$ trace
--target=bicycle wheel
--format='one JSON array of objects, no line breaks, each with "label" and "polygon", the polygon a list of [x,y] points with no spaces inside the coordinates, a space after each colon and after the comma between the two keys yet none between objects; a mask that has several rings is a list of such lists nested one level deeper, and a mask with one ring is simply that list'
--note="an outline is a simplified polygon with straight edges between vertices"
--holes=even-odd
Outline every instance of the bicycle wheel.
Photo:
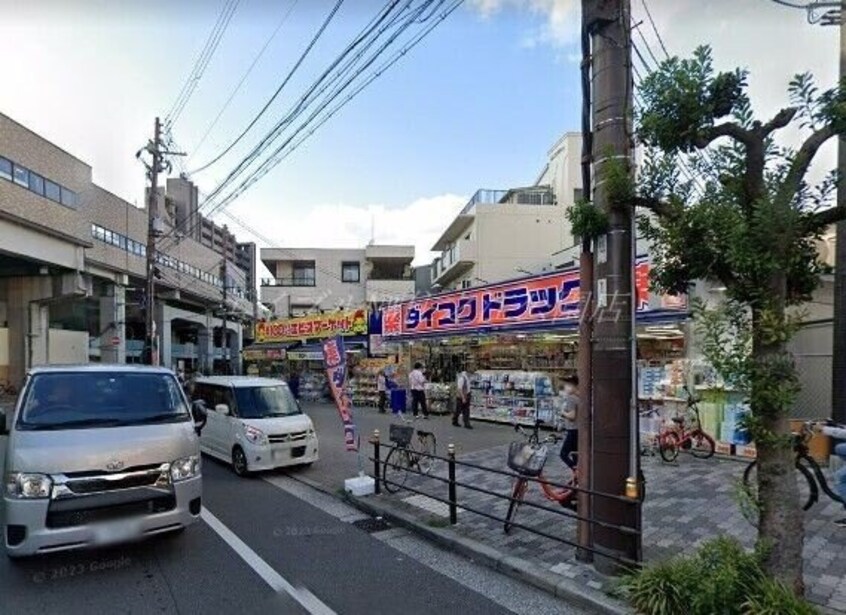
[{"label": "bicycle wheel", "polygon": [[[816,480],[816,483],[829,498],[839,503],[844,503],[842,498],[832,490],[828,483],[828,480],[817,462],[811,457],[806,455],[801,458],[802,465],[808,466]],[[800,463],[798,459],[796,463]]]},{"label": "bicycle wheel", "polygon": [[713,456],[715,452],[715,443],[712,437],[708,434],[701,430],[696,430],[692,436],[691,439],[692,446],[690,451],[693,456],[702,459],[707,459]]},{"label": "bicycle wheel", "polygon": [[660,455],[665,462],[673,462],[678,456],[680,447],[678,435],[672,431],[659,436],[658,445]]},{"label": "bicycle wheel", "polygon": [[504,524],[504,531],[507,535],[512,527],[518,510],[523,500],[529,482],[524,478],[515,478],[510,501]]},{"label": "bicycle wheel", "polygon": [[[810,509],[818,500],[819,495],[817,484],[808,468],[797,459],[795,467],[799,476],[796,477],[799,494],[799,501],[804,511]],[[744,472],[743,479],[744,488],[756,504],[758,500],[757,460],[750,463]]]},{"label": "bicycle wheel", "polygon": [[383,474],[383,483],[386,491],[393,494],[399,491],[403,486],[408,475],[408,469],[410,462],[408,451],[404,448],[400,447],[395,447],[389,453],[384,463]]},{"label": "bicycle wheel", "polygon": [[419,455],[417,456],[419,471],[425,474],[429,474],[434,466],[435,460],[427,455],[436,455],[436,440],[434,434],[428,433],[418,440],[420,447],[420,451],[425,454]]}]

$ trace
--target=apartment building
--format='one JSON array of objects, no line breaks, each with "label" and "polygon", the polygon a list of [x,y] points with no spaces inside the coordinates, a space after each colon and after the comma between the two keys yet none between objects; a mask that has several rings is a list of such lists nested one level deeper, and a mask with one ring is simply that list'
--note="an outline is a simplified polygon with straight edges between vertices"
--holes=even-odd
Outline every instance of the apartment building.
[{"label": "apartment building", "polygon": [[[80,362],[139,362],[144,351],[147,213],[93,183],[91,166],[8,117],[0,113],[0,379],[19,386],[29,366],[47,363]],[[254,310],[239,279],[247,279],[247,272],[238,273],[236,254],[227,268],[228,283],[222,280],[221,254],[189,236],[175,232],[175,221],[168,215],[163,216],[164,235],[159,243],[156,313],[160,364],[191,369],[238,371],[244,326],[253,318]],[[224,283],[228,292],[225,308],[228,318],[225,337],[221,325]]]},{"label": "apartment building", "polygon": [[502,190],[479,189],[461,211],[449,224],[431,249],[441,254],[432,262],[432,283],[435,290],[460,289],[514,278],[548,269],[551,255],[574,243],[566,213],[567,209],[581,197],[581,177],[579,164],[581,153],[581,134],[565,133],[548,152],[549,159],[532,186]]},{"label": "apartment building", "polygon": [[362,306],[412,298],[416,291],[411,269],[414,253],[414,246],[369,245],[362,249],[284,248],[260,248],[261,260],[274,277],[261,279],[261,302],[281,318]]}]

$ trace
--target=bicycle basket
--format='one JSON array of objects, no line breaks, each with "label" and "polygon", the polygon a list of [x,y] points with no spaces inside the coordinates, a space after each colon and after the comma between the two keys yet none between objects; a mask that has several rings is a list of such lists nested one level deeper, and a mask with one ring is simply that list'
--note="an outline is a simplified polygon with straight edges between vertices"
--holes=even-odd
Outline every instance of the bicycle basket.
[{"label": "bicycle basket", "polygon": [[546,461],[548,453],[548,448],[544,445],[532,445],[526,442],[521,441],[519,442],[512,442],[509,447],[508,464],[509,468],[518,473],[528,476],[536,476],[540,475]]},{"label": "bicycle basket", "polygon": [[410,426],[407,426],[391,424],[389,431],[389,437],[390,441],[400,446],[408,446],[411,442],[414,432],[414,428]]}]

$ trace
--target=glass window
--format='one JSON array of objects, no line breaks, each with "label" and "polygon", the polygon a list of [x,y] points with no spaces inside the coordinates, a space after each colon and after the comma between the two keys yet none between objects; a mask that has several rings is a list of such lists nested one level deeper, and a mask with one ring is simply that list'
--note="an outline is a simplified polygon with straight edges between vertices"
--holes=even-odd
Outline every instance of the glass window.
[{"label": "glass window", "polygon": [[13,171],[13,178],[15,183],[21,186],[28,188],[29,186],[29,172],[27,169],[16,164],[14,164]]},{"label": "glass window", "polygon": [[120,235],[119,237],[118,235],[119,242],[119,246],[124,250],[126,250],[127,245],[126,244],[126,239],[124,236]]},{"label": "glass window", "polygon": [[42,196],[44,195],[44,178],[37,174],[30,171],[29,178],[29,189],[34,192]]},{"label": "glass window", "polygon": [[92,223],[91,228],[92,237],[97,238],[98,234],[97,227],[98,229],[97,225],[93,224]]},{"label": "glass window", "polygon": [[49,180],[45,180],[45,196],[50,199],[58,203],[62,202],[61,201],[61,190],[60,186],[54,183]]},{"label": "glass window", "polygon": [[66,188],[61,187],[61,203],[66,206],[71,207],[75,207],[77,203],[76,198],[76,194]]},{"label": "glass window", "polygon": [[309,262],[295,262],[293,266],[293,286],[315,286],[315,265],[313,261]]},{"label": "glass window", "polygon": [[108,230],[104,230],[104,234],[103,239],[105,242],[110,243],[112,242],[112,232]]},{"label": "glass window", "polygon": [[12,163],[7,159],[0,157],[0,177],[12,181]]},{"label": "glass window", "polygon": [[291,392],[287,386],[265,386],[261,387],[234,387],[237,404],[238,417],[252,419],[289,416],[302,414]]},{"label": "glass window", "polygon": [[356,262],[344,262],[342,265],[342,281],[349,283],[356,283],[360,282],[360,263]]}]

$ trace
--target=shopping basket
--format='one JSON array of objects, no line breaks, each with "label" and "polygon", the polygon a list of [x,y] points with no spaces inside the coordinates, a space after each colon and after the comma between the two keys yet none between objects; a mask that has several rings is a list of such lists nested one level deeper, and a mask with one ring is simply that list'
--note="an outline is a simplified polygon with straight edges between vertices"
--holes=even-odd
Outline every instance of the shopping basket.
[{"label": "shopping basket", "polygon": [[512,442],[509,447],[508,462],[508,466],[514,471],[523,475],[530,476],[539,476],[545,464],[548,453],[548,448],[544,445],[533,445],[524,441]]},{"label": "shopping basket", "polygon": [[411,442],[414,432],[414,428],[410,426],[391,424],[389,431],[389,440],[399,446],[408,446]]}]

